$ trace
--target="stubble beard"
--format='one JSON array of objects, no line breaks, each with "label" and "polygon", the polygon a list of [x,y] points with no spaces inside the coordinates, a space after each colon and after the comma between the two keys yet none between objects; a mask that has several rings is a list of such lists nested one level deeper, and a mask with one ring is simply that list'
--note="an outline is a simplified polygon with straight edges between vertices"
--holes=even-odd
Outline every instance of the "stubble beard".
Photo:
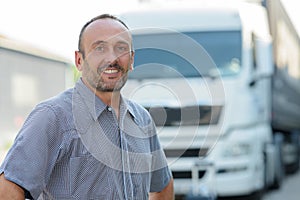
[{"label": "stubble beard", "polygon": [[105,67],[99,67],[96,73],[91,70],[91,68],[87,62],[85,62],[85,69],[87,69],[87,71],[85,73],[86,79],[90,86],[96,90],[96,91],[103,92],[118,92],[122,89],[126,82],[128,78],[128,69],[127,71],[123,68],[119,66],[118,67],[122,74],[121,78],[117,81],[113,82],[105,82],[101,76],[101,73],[103,73]]},{"label": "stubble beard", "polygon": [[122,76],[117,82],[113,83],[105,83],[100,76],[100,80],[98,82],[97,86],[95,87],[97,91],[102,92],[117,92],[121,90],[125,84],[127,80],[127,72],[126,74],[122,74]]}]

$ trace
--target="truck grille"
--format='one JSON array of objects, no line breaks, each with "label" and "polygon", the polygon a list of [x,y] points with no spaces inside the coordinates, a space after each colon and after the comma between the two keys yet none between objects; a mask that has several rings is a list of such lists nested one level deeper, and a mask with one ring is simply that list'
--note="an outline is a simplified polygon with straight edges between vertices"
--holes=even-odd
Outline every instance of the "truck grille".
[{"label": "truck grille", "polygon": [[209,149],[207,148],[191,148],[189,149],[164,149],[164,150],[166,157],[202,157],[206,156],[207,153]]},{"label": "truck grille", "polygon": [[179,126],[184,125],[188,126],[195,125],[202,125],[217,124],[219,119],[222,108],[222,106],[187,106],[185,107],[178,108],[168,107],[146,107],[146,108],[150,113],[157,127],[158,126]]},{"label": "truck grille", "polygon": [[[172,171],[173,178],[176,179],[192,179],[192,172],[190,171]],[[204,176],[206,171],[204,170],[200,170],[199,169],[198,174],[199,179],[200,179]]]}]

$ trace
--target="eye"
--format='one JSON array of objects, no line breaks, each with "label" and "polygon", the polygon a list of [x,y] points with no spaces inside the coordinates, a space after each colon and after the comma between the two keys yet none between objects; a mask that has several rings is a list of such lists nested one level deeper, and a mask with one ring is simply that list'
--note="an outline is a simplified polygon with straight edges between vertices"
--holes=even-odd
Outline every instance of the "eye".
[{"label": "eye", "polygon": [[128,46],[122,45],[121,46],[117,46],[116,49],[117,52],[119,53],[123,53],[128,52],[128,48],[129,50]]},{"label": "eye", "polygon": [[105,51],[105,47],[101,45],[102,46],[97,46],[95,49],[95,51],[100,52],[104,52]]}]

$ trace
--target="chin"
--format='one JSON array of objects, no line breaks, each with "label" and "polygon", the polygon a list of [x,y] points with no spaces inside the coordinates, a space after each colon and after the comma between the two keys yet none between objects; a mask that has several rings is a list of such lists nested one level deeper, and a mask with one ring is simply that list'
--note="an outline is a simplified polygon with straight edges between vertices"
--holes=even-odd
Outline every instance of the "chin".
[{"label": "chin", "polygon": [[117,92],[121,90],[123,86],[123,85],[120,87],[115,86],[117,87],[101,87],[101,86],[96,88],[97,91],[104,92]]}]

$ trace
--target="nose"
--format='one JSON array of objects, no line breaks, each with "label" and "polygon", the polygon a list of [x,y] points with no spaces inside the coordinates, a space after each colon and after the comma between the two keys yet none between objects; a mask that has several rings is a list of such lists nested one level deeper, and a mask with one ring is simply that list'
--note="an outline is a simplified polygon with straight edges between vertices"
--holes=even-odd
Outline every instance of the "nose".
[{"label": "nose", "polygon": [[104,58],[106,63],[110,64],[114,64],[114,63],[118,62],[119,58],[119,55],[112,49],[106,53],[105,58]]}]

